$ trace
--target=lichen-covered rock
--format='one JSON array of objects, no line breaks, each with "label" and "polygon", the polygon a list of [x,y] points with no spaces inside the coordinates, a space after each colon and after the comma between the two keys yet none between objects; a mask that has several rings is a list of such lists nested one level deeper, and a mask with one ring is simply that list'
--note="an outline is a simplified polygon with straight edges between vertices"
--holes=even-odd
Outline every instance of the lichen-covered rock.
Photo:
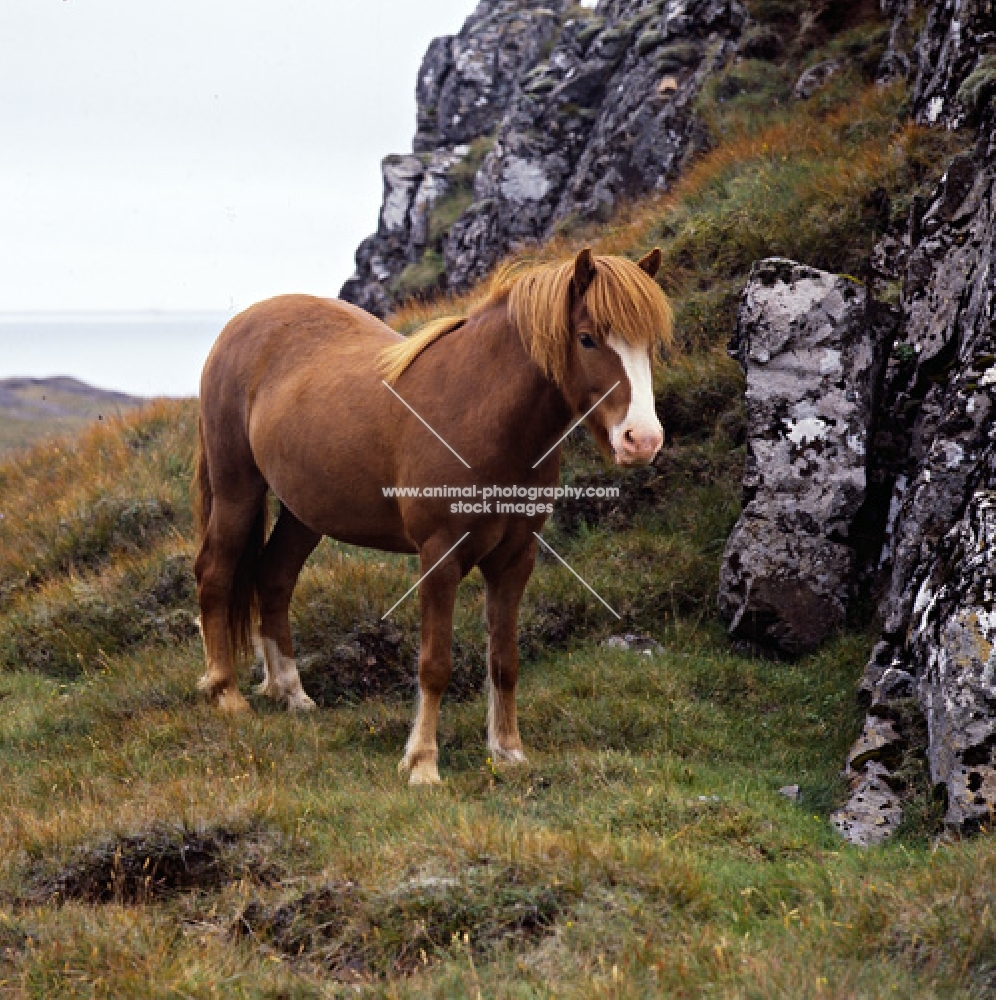
[{"label": "lichen-covered rock", "polygon": [[831,78],[837,74],[842,68],[841,62],[835,58],[818,63],[802,73],[797,81],[793,90],[793,96],[798,99],[807,99],[827,84]]},{"label": "lichen-covered rock", "polygon": [[910,51],[912,47],[910,22],[913,12],[914,0],[881,0],[881,10],[892,19],[888,43],[879,65],[876,78],[880,84],[888,84],[900,79],[907,80],[911,71]]},{"label": "lichen-covered rock", "polygon": [[413,144],[414,155],[386,157],[383,164],[384,196],[377,232],[362,243],[356,253],[356,272],[341,289],[340,296],[380,316],[415,289],[430,291],[445,285],[441,242],[450,223],[473,201],[473,180],[488,143],[505,114],[523,76],[534,66],[557,33],[568,0],[482,0],[458,35],[434,39],[424,58],[417,81],[417,128]]},{"label": "lichen-covered rock", "polygon": [[910,251],[902,307],[903,321],[886,376],[886,394],[891,410],[883,415],[903,444],[907,463],[897,477],[894,492],[895,513],[882,559],[891,567],[891,578],[882,607],[887,637],[901,636],[932,549],[959,518],[988,449],[996,370],[989,360],[996,352],[996,337],[992,322],[994,280],[992,270],[996,222],[993,217],[994,169],[980,167],[973,158],[958,158],[952,163],[917,228],[918,239]]},{"label": "lichen-covered rock", "polygon": [[[453,156],[480,135],[492,141],[458,158],[461,165],[424,166],[421,174],[410,157],[385,160],[385,199],[378,231],[357,252],[357,272],[343,287],[342,296],[379,314],[412,292],[403,272],[433,254],[441,286],[457,291],[469,287],[515,247],[547,237],[566,221],[607,218],[622,199],[664,187],[674,178],[696,142],[697,126],[691,107],[705,80],[731,57],[747,19],[742,0],[603,0],[597,6],[535,0],[483,0],[457,37],[432,42],[418,81],[418,126],[413,149],[421,157]],[[433,228],[433,214],[447,197],[451,208],[462,198],[456,216]],[[427,176],[433,176],[433,189],[418,201]],[[403,217],[407,222],[392,228],[388,223]],[[393,163],[404,159],[401,177]]]},{"label": "lichen-covered rock", "polygon": [[995,24],[991,0],[935,0],[928,8],[926,24],[916,44],[914,56],[916,71],[912,100],[917,116],[921,121],[956,126],[973,117],[978,111],[963,87],[972,74],[980,69],[988,54],[996,49]]},{"label": "lichen-covered rock", "polygon": [[996,807],[991,748],[996,739],[996,694],[986,667],[995,633],[989,622],[996,609],[989,575],[994,523],[992,492],[996,485],[996,274],[996,129],[991,122],[983,131],[976,154],[956,158],[914,224],[909,239],[900,330],[885,375],[880,425],[895,454],[878,458],[893,465],[892,503],[879,564],[887,579],[880,608],[884,634],[866,668],[862,688],[878,714],[888,713],[913,690],[928,724],[930,774],[948,800],[946,823],[959,830],[974,827]]},{"label": "lichen-covered rock", "polygon": [[433,209],[458,183],[453,177],[453,170],[471,155],[471,145],[458,145],[449,150],[442,150],[429,154],[387,157],[382,164],[384,195],[377,234],[365,240],[356,253],[358,272],[343,286],[342,297],[359,304],[374,314],[383,315],[388,309],[406,268],[415,263],[431,245],[433,238],[431,221]]},{"label": "lichen-covered rock", "polygon": [[[912,84],[911,107],[919,122],[955,127],[965,124],[977,124],[996,88],[996,29],[991,0],[939,0],[923,5],[916,4],[914,0],[881,0],[882,11],[892,18],[889,42],[878,71],[879,82],[888,82],[898,78],[908,78]],[[914,36],[912,25],[917,6],[926,7],[926,20],[918,36]]]},{"label": "lichen-covered rock", "polygon": [[929,574],[919,588],[910,624],[909,652],[919,667],[918,694],[927,719],[930,740],[928,754],[932,782],[946,789],[947,806],[946,823],[963,829],[991,822],[996,798],[996,770],[992,754],[996,741],[996,491],[976,491],[964,515],[939,549]]},{"label": "lichen-covered rock", "polygon": [[559,27],[561,17],[568,4],[563,0],[483,0],[466,22],[458,35],[435,39],[430,45],[420,70],[416,89],[417,127],[413,148],[416,153],[434,151],[472,142],[479,137],[490,133],[503,116],[521,79],[549,47]]},{"label": "lichen-covered rock", "polygon": [[733,636],[795,655],[813,648],[845,621],[853,570],[853,551],[849,541],[851,525],[865,498],[867,437],[870,424],[875,361],[864,289],[854,281],[781,259],[768,259],[755,266],[742,297],[734,347],[747,378],[748,449],[744,475],[745,508],[728,541],[721,570],[719,604]]},{"label": "lichen-covered rock", "polygon": [[831,821],[840,834],[851,842],[860,846],[868,846],[883,842],[897,829],[902,819],[901,799],[890,783],[891,774],[885,766],[872,761],[853,781],[849,800],[845,806],[833,814]]}]

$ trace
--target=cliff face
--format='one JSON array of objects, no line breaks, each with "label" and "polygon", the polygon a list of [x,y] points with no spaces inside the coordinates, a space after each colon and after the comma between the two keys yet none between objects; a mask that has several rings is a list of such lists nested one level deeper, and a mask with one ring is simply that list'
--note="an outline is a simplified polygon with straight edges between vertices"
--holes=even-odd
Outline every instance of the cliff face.
[{"label": "cliff face", "polygon": [[417,80],[418,120],[412,155],[387,158],[383,166],[385,194],[377,231],[357,249],[357,273],[342,287],[342,297],[380,315],[409,295],[442,289],[462,290],[484,275],[513,247],[546,237],[573,219],[609,219],[620,199],[666,187],[696,144],[696,123],[690,107],[706,78],[733,53],[747,18],[740,0],[604,0],[596,5],[532,0],[483,0],[458,35],[432,42]]},{"label": "cliff face", "polygon": [[[847,394],[861,396],[869,372],[873,391],[858,434],[848,427],[848,456],[860,456],[865,468],[845,519],[811,518],[802,526],[781,519],[775,529],[747,531],[775,511],[768,502],[759,521],[753,500],[726,548],[720,603],[736,634],[791,653],[792,606],[763,600],[776,581],[821,578],[829,564],[846,567],[833,578],[837,589],[816,601],[830,624],[806,636],[812,646],[846,616],[845,602],[863,588],[875,597],[882,633],[860,687],[869,709],[864,729],[846,764],[852,795],[834,820],[845,835],[862,844],[886,837],[900,823],[906,786],[903,760],[922,750],[925,723],[929,776],[950,827],[968,830],[990,821],[996,802],[996,560],[993,548],[996,477],[996,180],[996,21],[991,3],[950,0],[921,11],[922,32],[914,39],[909,26],[916,12],[906,3],[895,4],[889,49],[881,65],[881,77],[906,74],[912,82],[911,112],[919,122],[976,132],[975,150],[955,158],[930,196],[915,200],[905,231],[891,234],[878,244],[869,266],[881,278],[902,280],[898,309],[870,306],[857,340],[870,363],[858,378],[845,376]],[[753,429],[748,449],[780,491],[791,490],[801,468],[820,479],[806,485],[824,497],[839,492],[852,463],[812,464],[813,453],[824,454],[829,428],[844,425],[831,414],[824,432],[779,452],[767,438],[789,438],[793,419]],[[854,344],[854,328],[845,325],[823,342],[824,355],[798,376],[807,391],[818,385],[828,356]],[[751,312],[762,267],[744,295],[738,341],[748,343],[776,318],[769,308],[761,318]],[[774,377],[768,361],[743,357],[749,383],[762,398]],[[805,327],[813,311],[805,304],[780,322],[786,331]],[[797,393],[782,410],[790,416],[809,405],[806,393]],[[778,294],[798,300],[799,280],[790,274]],[[802,561],[781,556],[785,552],[805,552]],[[840,559],[842,543],[851,555]]]},{"label": "cliff face", "polygon": [[[933,197],[912,216],[905,244],[901,323],[884,376],[881,421],[885,448],[871,458],[879,463],[891,488],[891,513],[880,559],[887,578],[880,610],[884,631],[866,670],[862,688],[870,701],[866,735],[887,719],[897,723],[876,754],[881,765],[899,757],[913,735],[902,726],[909,699],[915,701],[927,723],[930,777],[943,796],[948,825],[968,829],[990,821],[996,802],[996,627],[996,554],[993,549],[993,490],[996,486],[996,267],[996,119],[990,102],[996,83],[992,13],[981,5],[951,4],[932,10],[919,51],[914,110],[923,118],[968,127],[981,118],[975,152],[954,159]],[[859,798],[867,777],[851,758],[852,800],[841,821],[866,820]]]}]

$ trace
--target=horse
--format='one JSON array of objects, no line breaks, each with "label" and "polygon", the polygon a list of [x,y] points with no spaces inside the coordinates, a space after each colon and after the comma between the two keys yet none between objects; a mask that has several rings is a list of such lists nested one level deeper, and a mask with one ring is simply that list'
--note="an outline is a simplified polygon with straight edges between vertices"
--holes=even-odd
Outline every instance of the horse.
[{"label": "horse", "polygon": [[[516,709],[518,610],[548,512],[509,515],[475,503],[454,514],[452,498],[390,495],[389,487],[450,487],[463,491],[477,484],[544,488],[558,485],[563,438],[582,419],[603,454],[625,467],[651,463],[664,441],[651,387],[654,350],[671,346],[673,312],[655,277],[662,259],[658,248],[638,262],[584,250],[565,262],[500,269],[486,295],[463,316],[436,320],[406,339],[351,303],[302,295],[280,296],[251,306],[226,324],[205,362],[200,388],[199,441],[194,487],[199,547],[194,565],[207,670],[197,685],[223,712],[238,713],[250,707],[238,688],[236,666],[256,646],[264,661],[264,678],[256,692],[299,712],[316,707],[301,685],[292,645],[288,609],[299,572],[322,537],[419,557],[421,633],[416,717],[399,767],[413,785],[439,783],[436,733],[440,704],[452,670],[452,626],[457,585],[477,565],[486,587],[488,698],[487,748],[495,763],[525,762]],[[279,501],[275,525],[267,532],[268,493]]]}]

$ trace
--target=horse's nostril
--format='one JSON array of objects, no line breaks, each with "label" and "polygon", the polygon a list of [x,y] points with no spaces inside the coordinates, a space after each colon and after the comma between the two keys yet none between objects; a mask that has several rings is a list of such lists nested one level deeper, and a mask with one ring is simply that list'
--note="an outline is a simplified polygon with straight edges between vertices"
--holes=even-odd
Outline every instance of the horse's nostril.
[{"label": "horse's nostril", "polygon": [[619,453],[631,457],[644,457],[659,450],[662,443],[662,433],[638,425],[634,425],[621,430],[616,447]]}]

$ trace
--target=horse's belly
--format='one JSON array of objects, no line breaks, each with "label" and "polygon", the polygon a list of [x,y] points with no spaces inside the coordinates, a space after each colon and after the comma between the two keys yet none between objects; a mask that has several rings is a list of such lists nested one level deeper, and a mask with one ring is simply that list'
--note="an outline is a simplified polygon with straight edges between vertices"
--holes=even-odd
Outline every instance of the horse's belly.
[{"label": "horse's belly", "polygon": [[320,496],[313,491],[281,490],[281,483],[271,484],[277,496],[300,520],[314,531],[347,543],[397,552],[416,552],[416,546],[406,532],[403,519],[395,501],[373,492],[342,489],[331,483]]},{"label": "horse's belly", "polygon": [[270,488],[301,522],[316,532],[348,543],[402,552],[415,551],[414,543],[406,532],[403,517],[394,497],[386,496],[380,485],[387,477],[357,475],[355,470],[346,465],[337,468],[335,461],[320,464],[268,462],[264,460],[258,464]]},{"label": "horse's belly", "polygon": [[355,409],[345,408],[337,420],[308,411],[277,417],[259,406],[250,422],[250,439],[254,460],[271,490],[302,523],[316,532],[349,543],[403,552],[416,551],[407,531],[396,499],[387,492],[395,481],[390,458],[374,445],[383,439]]}]

